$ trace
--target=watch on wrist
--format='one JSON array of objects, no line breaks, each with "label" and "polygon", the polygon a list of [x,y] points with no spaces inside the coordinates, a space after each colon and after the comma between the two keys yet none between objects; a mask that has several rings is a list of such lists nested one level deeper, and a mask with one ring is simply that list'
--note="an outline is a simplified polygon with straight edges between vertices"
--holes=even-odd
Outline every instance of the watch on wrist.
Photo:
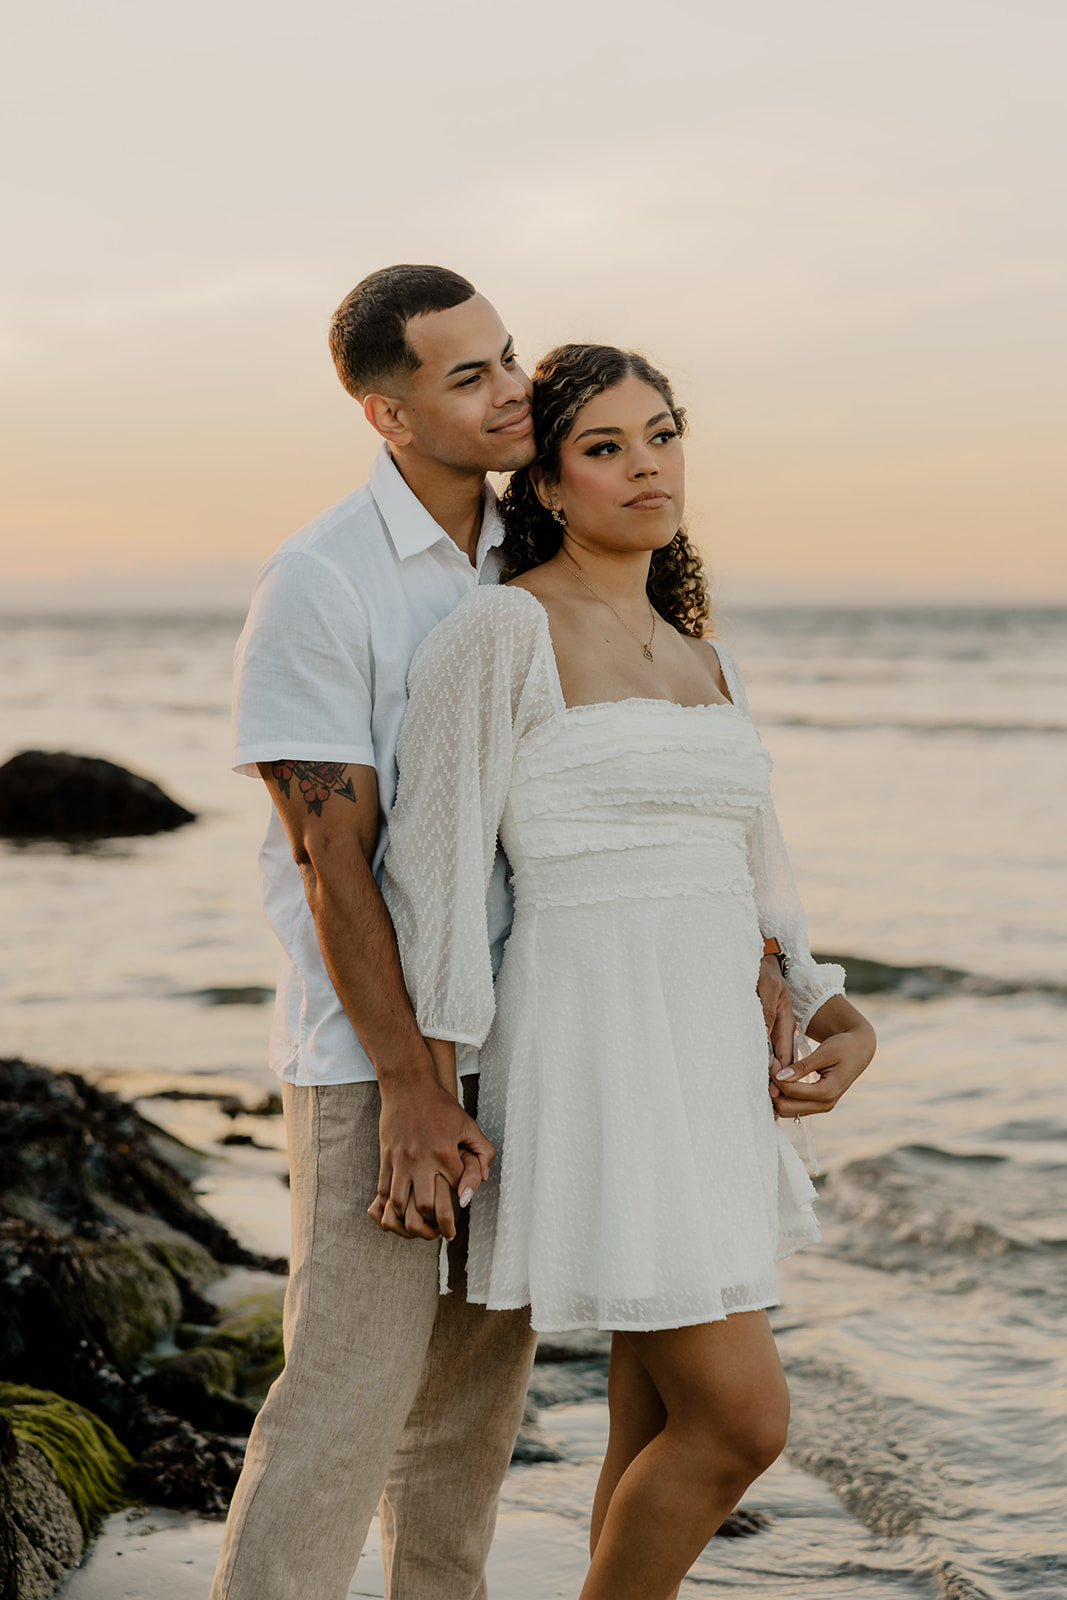
[{"label": "watch on wrist", "polygon": [[774,955],[783,977],[787,976],[792,962],[788,952],[776,938],[764,938],[763,956]]}]

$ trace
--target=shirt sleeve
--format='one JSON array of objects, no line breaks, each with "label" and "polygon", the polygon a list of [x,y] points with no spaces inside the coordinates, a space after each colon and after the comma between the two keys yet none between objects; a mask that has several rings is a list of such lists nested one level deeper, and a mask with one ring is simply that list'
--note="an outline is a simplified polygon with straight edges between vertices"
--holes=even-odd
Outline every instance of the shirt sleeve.
[{"label": "shirt sleeve", "polygon": [[497,850],[497,834],[509,789],[516,741],[551,711],[546,651],[552,651],[544,611],[526,591],[483,587],[468,595],[454,613],[432,632],[415,655],[409,675],[409,703],[398,747],[399,785],[389,824],[389,843],[381,887],[396,930],[407,988],[422,1034],[480,1048],[488,1034],[495,1010],[486,896]]},{"label": "shirt sleeve", "polygon": [[[749,867],[754,883],[757,909],[762,936],[776,938],[790,958],[786,977],[798,1030],[804,1034],[816,1011],[832,996],[845,994],[845,970],[837,964],[816,962],[811,954],[806,917],[772,799],[750,827],[748,842]],[[731,654],[716,642],[716,648],[733,703],[751,719],[751,711],[741,674]]]},{"label": "shirt sleeve", "polygon": [[286,758],[376,765],[372,733],[372,673],[368,621],[363,603],[347,578],[321,557],[302,551],[281,551],[266,564],[257,580],[246,624],[236,647],[233,713],[234,769],[258,777],[256,763]]}]

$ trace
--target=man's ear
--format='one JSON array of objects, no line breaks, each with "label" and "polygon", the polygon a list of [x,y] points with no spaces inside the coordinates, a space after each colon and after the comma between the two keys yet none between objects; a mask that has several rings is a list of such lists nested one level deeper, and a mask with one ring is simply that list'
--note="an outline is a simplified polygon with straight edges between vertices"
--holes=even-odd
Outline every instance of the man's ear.
[{"label": "man's ear", "polygon": [[381,393],[373,392],[364,397],[363,406],[364,414],[370,424],[388,443],[401,447],[411,443],[412,434],[407,422],[405,401],[398,397],[391,397]]}]

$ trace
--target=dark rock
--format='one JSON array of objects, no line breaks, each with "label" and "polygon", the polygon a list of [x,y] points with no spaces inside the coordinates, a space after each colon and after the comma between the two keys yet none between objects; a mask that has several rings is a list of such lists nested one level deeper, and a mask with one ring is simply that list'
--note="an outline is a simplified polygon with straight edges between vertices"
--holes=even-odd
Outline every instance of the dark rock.
[{"label": "dark rock", "polygon": [[281,1305],[277,1297],[253,1294],[241,1298],[229,1306],[217,1325],[201,1341],[201,1347],[228,1352],[237,1363],[238,1393],[259,1406],[284,1365],[284,1353]]},{"label": "dark rock", "polygon": [[563,1404],[573,1404],[592,1399],[604,1399],[607,1394],[608,1368],[606,1360],[594,1359],[534,1365],[528,1392],[533,1405],[541,1407]]},{"label": "dark rock", "polygon": [[[14,1215],[83,1238],[102,1238],[145,1230],[146,1218],[164,1224],[152,1242],[180,1247],[182,1235],[202,1246],[218,1262],[285,1271],[285,1262],[269,1261],[244,1249],[195,1199],[190,1184],[162,1153],[171,1140],[127,1103],[72,1073],[54,1072],[16,1060],[0,1060],[0,1215]],[[186,1272],[192,1271],[192,1254],[186,1261]]]},{"label": "dark rock", "polygon": [[221,1433],[247,1435],[255,1419],[257,1408],[235,1395],[238,1381],[237,1363],[231,1353],[218,1349],[201,1347],[160,1361],[151,1375],[143,1381],[142,1389],[152,1402],[192,1423],[195,1427]]},{"label": "dark rock", "polygon": [[851,994],[892,994],[904,999],[922,1001],[957,994],[985,997],[999,997],[1025,993],[1045,995],[1055,1002],[1064,1003],[1067,999],[1067,986],[1060,982],[1011,981],[935,964],[902,966],[862,957],[829,953],[815,953],[815,961],[838,964],[845,968],[847,987]]},{"label": "dark rock", "polygon": [[738,1509],[728,1514],[716,1531],[717,1537],[734,1538],[747,1537],[765,1530],[773,1525],[774,1518],[768,1513],[755,1509]]},{"label": "dark rock", "polygon": [[515,1441],[511,1458],[512,1464],[529,1464],[561,1461],[565,1459],[565,1453],[561,1441],[543,1431],[538,1423],[524,1423]]},{"label": "dark rock", "polygon": [[0,1600],[47,1600],[59,1579],[80,1561],[85,1541],[82,1529],[50,1463],[40,1449],[15,1438],[6,1419],[0,1421]]},{"label": "dark rock", "polygon": [[[179,1409],[193,1386],[143,1386],[139,1366],[159,1337],[181,1324],[202,1346],[225,1321],[202,1293],[227,1262],[285,1272],[285,1265],[248,1252],[196,1202],[189,1180],[165,1158],[168,1147],[189,1154],[125,1103],[73,1075],[3,1060],[0,1067],[0,1373],[7,1381],[53,1392],[85,1408],[112,1431],[136,1460],[127,1488],[163,1504],[213,1513],[224,1510],[240,1467],[241,1446],[201,1429],[246,1432],[258,1403],[281,1363],[280,1311],[267,1316],[261,1305],[233,1310],[227,1335],[201,1363],[214,1362],[213,1410],[202,1404],[205,1385],[194,1391],[192,1418]],[[237,1375],[227,1388],[218,1382],[223,1367]]]},{"label": "dark rock", "polygon": [[105,1514],[123,1504],[125,1476],[132,1459],[108,1426],[90,1412],[55,1393],[23,1385],[0,1383],[0,1421],[20,1445],[32,1446],[44,1455],[85,1535],[93,1533]]},{"label": "dark rock", "polygon": [[224,1514],[241,1470],[243,1452],[229,1440],[201,1434],[184,1422],[178,1422],[172,1416],[170,1429],[143,1451],[129,1473],[127,1486],[131,1495],[151,1504],[179,1509],[193,1509],[205,1514]]},{"label": "dark rock", "polygon": [[106,1513],[124,1503],[125,1480],[131,1459],[109,1428],[87,1411],[56,1394],[7,1383],[0,1386],[0,1596],[16,1600],[50,1595],[57,1580],[80,1559],[85,1538],[91,1536]]},{"label": "dark rock", "polygon": [[535,1359],[537,1363],[554,1363],[598,1359],[606,1363],[610,1355],[612,1337],[610,1332],[587,1328],[568,1332],[539,1336]]},{"label": "dark rock", "polygon": [[195,1330],[179,1328],[176,1340],[183,1348],[183,1354],[157,1360],[153,1373],[139,1385],[150,1400],[171,1410],[200,1426],[231,1434],[247,1434],[268,1389],[284,1367],[281,1306],[276,1298],[253,1294],[231,1304],[212,1329]]},{"label": "dark rock", "polygon": [[261,985],[244,985],[227,987],[211,987],[189,992],[187,997],[199,1000],[202,1004],[214,1006],[247,1005],[261,1005],[273,1000],[275,993],[274,988]]},{"label": "dark rock", "polygon": [[155,783],[111,762],[102,759],[57,752],[25,751],[11,758],[0,770],[0,834],[9,838],[79,840],[151,834],[171,830],[195,820],[195,816],[164,793]]},{"label": "dark rock", "polygon": [[259,1103],[248,1105],[237,1095],[208,1090],[200,1091],[181,1089],[160,1089],[141,1097],[146,1100],[216,1102],[224,1115],[234,1118],[238,1115],[266,1117],[276,1117],[283,1115],[283,1100],[279,1094],[270,1091]]}]

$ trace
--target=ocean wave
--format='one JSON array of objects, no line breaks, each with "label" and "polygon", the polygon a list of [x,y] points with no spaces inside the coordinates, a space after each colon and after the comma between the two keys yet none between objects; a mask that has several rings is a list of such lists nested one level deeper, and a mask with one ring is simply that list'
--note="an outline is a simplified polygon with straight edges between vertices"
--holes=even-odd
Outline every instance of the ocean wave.
[{"label": "ocean wave", "polygon": [[1067,735],[1067,724],[1040,722],[1012,722],[998,723],[958,720],[933,721],[913,719],[824,719],[785,715],[776,716],[772,713],[759,718],[762,728],[801,728],[834,733],[843,732],[897,731],[927,735],[959,734],[996,737],[1024,735],[1053,736]]},{"label": "ocean wave", "polygon": [[980,1585],[960,1570],[959,1566],[953,1560],[941,1558],[934,1561],[933,1574],[938,1583],[942,1600],[997,1600],[989,1589]]},{"label": "ocean wave", "polygon": [[850,1368],[806,1358],[787,1360],[785,1365],[793,1403],[787,1454],[798,1466],[828,1482],[850,1512],[878,1535],[898,1537],[914,1531],[919,1523],[932,1516],[942,1518],[950,1514],[944,1488],[924,1464],[925,1445],[920,1441],[902,1440],[897,1425],[888,1415],[885,1402]]},{"label": "ocean wave", "polygon": [[848,1225],[831,1248],[834,1253],[888,1270],[911,1269],[926,1273],[942,1271],[948,1257],[956,1264],[995,1261],[1000,1267],[1012,1256],[1033,1270],[1050,1291],[1062,1286],[1062,1257],[1067,1244],[1060,1220],[1067,1210],[1067,1151],[1063,1161],[1021,1162],[999,1153],[961,1153],[913,1143],[877,1156],[852,1162],[826,1178],[822,1191],[838,1220]]},{"label": "ocean wave", "polygon": [[[1001,1600],[1001,1592],[973,1574],[968,1556],[945,1546],[947,1531],[974,1512],[964,1480],[953,1480],[940,1463],[941,1452],[928,1422],[904,1402],[879,1394],[849,1365],[808,1357],[790,1358],[787,1352],[784,1359],[793,1405],[786,1454],[795,1464],[828,1484],[851,1514],[879,1537],[914,1541],[900,1551],[895,1572],[926,1579],[942,1600]],[[835,1576],[851,1570],[861,1577],[875,1567],[859,1568],[855,1562],[839,1568]]]},{"label": "ocean wave", "polygon": [[934,964],[903,966],[854,955],[818,952],[814,954],[817,961],[841,965],[845,968],[848,991],[854,995],[884,993],[911,999],[922,1000],[956,994],[995,998],[1019,994],[1036,994],[1067,1002],[1067,985],[1036,979],[1005,980]]}]

